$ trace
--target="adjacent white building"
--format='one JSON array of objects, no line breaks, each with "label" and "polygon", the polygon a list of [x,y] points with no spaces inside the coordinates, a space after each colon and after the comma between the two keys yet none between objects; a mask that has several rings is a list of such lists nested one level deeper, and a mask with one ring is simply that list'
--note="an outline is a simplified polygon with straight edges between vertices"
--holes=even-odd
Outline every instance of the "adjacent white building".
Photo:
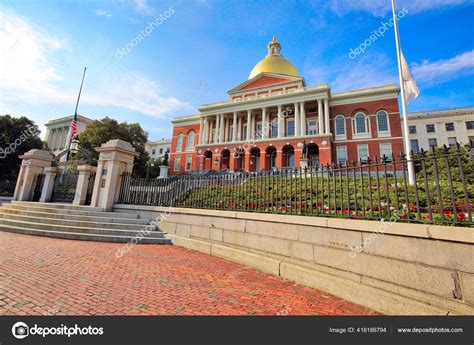
[{"label": "adjacent white building", "polygon": [[444,145],[449,146],[457,144],[467,144],[474,141],[474,107],[467,107],[465,108],[458,108],[443,110],[409,113],[409,126],[411,149],[416,152],[421,149],[428,150],[433,146],[440,147]]},{"label": "adjacent white building", "polygon": [[151,159],[154,160],[161,158],[165,155],[167,151],[169,156],[170,152],[171,146],[171,139],[165,139],[163,138],[162,140],[154,141],[148,141],[145,146],[145,150],[149,153]]},{"label": "adjacent white building", "polygon": [[[53,153],[55,155],[59,154],[67,148],[69,140],[71,137],[71,124],[74,116],[70,115],[62,118],[52,120],[45,124],[46,128],[46,132],[45,141],[50,149]],[[93,120],[81,115],[77,115],[77,128],[78,134],[84,131],[85,127]]]}]

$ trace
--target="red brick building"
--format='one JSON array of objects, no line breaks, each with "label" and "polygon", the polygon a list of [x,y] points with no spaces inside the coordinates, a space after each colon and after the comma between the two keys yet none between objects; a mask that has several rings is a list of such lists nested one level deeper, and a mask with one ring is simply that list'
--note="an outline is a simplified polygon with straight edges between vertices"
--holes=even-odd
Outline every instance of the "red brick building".
[{"label": "red brick building", "polygon": [[[295,66],[281,55],[281,47],[275,37],[268,45],[268,55],[255,66],[246,81],[229,91],[229,100],[203,105],[199,108],[200,114],[174,118],[170,163],[170,175],[194,170],[227,169],[234,171],[252,171],[286,167],[298,167],[303,164],[313,165],[339,162],[343,164],[352,160],[364,160],[368,157],[398,154],[403,151],[402,131],[398,103],[399,87],[391,85],[337,93],[332,93],[329,85],[306,86],[304,78],[300,76]],[[306,145],[308,162],[301,162],[303,141]]]}]

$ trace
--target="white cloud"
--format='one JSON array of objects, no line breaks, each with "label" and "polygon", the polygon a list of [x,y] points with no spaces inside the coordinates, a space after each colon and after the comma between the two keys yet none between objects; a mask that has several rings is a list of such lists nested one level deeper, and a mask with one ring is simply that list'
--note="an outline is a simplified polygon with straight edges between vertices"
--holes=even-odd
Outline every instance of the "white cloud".
[{"label": "white cloud", "polygon": [[145,15],[151,15],[153,14],[153,10],[149,3],[148,4],[148,0],[131,0],[131,4],[134,11],[140,14]]},{"label": "white cloud", "polygon": [[102,9],[97,9],[99,10],[95,10],[97,11],[95,12],[97,16],[104,16],[108,18],[110,18],[112,16],[110,12],[107,11]]},{"label": "white cloud", "polygon": [[440,83],[460,76],[464,76],[474,74],[474,50],[472,50],[458,55],[452,58],[430,62],[431,61],[426,60],[420,63],[413,63],[410,67],[415,79],[419,82],[423,83],[430,82]]},{"label": "white cloud", "polygon": [[159,85],[155,82],[137,72],[116,71],[102,75],[96,85],[92,84],[88,93],[83,95],[83,101],[86,103],[108,107],[117,107],[159,118],[166,118],[169,114],[178,110],[185,111],[190,111],[194,109],[191,105],[180,100],[174,97],[163,96]]},{"label": "white cloud", "polygon": [[[16,114],[15,110],[28,109],[52,108],[54,105],[75,104],[78,90],[64,87],[64,79],[60,65],[56,65],[53,61],[61,61],[61,54],[66,52],[64,43],[57,38],[45,32],[42,28],[35,26],[22,17],[2,11],[0,23],[0,46],[4,49],[0,54],[0,107],[3,112],[7,112],[13,115],[25,115],[24,113]],[[165,96],[156,82],[137,72],[116,70],[108,74],[102,73],[99,81],[87,77],[81,100],[82,104],[119,108],[163,119],[166,113],[191,111],[192,106],[172,96]]]},{"label": "white cloud", "polygon": [[350,60],[345,57],[335,61],[323,67],[314,68],[310,68],[307,73],[309,85],[324,83],[328,83],[333,92],[345,91],[384,85],[398,82],[396,71],[394,73],[391,60],[385,55],[373,55],[369,56],[367,55],[360,57],[356,60]]},{"label": "white cloud", "polygon": [[[352,12],[366,12],[371,14],[374,16],[382,17],[391,13],[391,1],[387,0],[333,0],[329,1],[325,0],[316,0],[315,4],[342,16]],[[399,10],[405,7],[408,9],[409,13],[417,13],[447,7],[472,4],[473,0],[401,0],[396,2],[397,9]]]}]

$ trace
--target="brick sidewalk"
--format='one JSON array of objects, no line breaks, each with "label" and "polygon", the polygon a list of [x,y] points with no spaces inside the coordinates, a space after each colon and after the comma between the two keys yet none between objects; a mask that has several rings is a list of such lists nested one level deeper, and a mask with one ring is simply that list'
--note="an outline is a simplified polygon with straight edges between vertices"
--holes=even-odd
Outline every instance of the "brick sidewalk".
[{"label": "brick sidewalk", "polygon": [[289,282],[253,269],[212,256],[174,246],[139,245],[119,259],[115,255],[119,244],[62,240],[0,232],[0,315],[219,315],[375,315],[373,311],[319,291]]}]

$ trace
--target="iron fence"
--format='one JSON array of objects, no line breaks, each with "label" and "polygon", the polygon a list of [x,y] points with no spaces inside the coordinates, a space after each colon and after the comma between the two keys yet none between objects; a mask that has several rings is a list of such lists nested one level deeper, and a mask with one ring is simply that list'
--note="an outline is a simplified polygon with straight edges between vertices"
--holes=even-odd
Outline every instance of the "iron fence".
[{"label": "iron fence", "polygon": [[[363,161],[312,167],[278,169],[248,173],[233,173],[221,175],[202,176],[196,175],[183,175],[162,179],[149,180],[124,174],[121,184],[119,203],[128,204],[165,206],[255,212],[375,220],[395,218],[399,221],[473,226],[474,163],[472,146],[461,147],[458,145],[450,148],[446,147],[411,154],[408,160],[406,155],[368,159]],[[407,168],[409,161],[413,162],[416,169],[414,184],[409,183]]]}]

